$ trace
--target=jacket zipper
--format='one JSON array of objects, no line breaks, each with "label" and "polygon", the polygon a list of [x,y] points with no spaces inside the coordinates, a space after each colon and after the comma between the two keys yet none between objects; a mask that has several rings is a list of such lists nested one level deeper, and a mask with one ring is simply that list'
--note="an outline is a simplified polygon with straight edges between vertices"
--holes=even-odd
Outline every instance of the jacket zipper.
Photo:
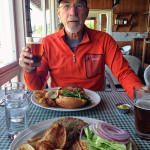
[{"label": "jacket zipper", "polygon": [[74,64],[76,61],[76,56],[74,52],[73,54],[73,58]]}]

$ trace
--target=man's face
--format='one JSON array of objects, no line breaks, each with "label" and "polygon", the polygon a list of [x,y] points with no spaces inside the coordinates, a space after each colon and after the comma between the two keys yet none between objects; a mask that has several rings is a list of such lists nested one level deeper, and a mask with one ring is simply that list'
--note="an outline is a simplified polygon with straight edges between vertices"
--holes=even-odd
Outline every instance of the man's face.
[{"label": "man's face", "polygon": [[64,25],[66,30],[71,33],[76,33],[80,31],[84,25],[84,23],[88,15],[89,10],[86,6],[85,2],[81,0],[63,0],[60,4],[58,9],[57,10],[60,21],[61,20]]}]

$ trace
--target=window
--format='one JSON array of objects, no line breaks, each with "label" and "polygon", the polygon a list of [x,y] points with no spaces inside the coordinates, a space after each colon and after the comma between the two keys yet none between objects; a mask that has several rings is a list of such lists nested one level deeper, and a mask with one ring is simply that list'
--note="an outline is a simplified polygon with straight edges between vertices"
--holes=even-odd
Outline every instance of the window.
[{"label": "window", "polygon": [[[100,30],[101,31],[106,32],[111,35],[112,35],[112,10],[103,10],[95,9],[91,9],[89,12],[88,19],[86,20],[86,24],[88,20],[89,22],[89,17],[91,21],[94,20],[94,29]],[[90,22],[91,24],[93,23],[91,22]]]},{"label": "window", "polygon": [[[16,28],[19,27],[18,33],[19,31],[20,33],[20,35],[24,36],[24,34],[20,28],[20,26],[19,28],[20,23],[15,26],[15,23],[18,23],[18,19],[16,17],[16,12],[17,10],[13,8],[17,5],[15,4],[19,5],[16,7],[17,9],[22,9],[22,4],[20,0],[17,4],[16,1],[17,0],[2,0],[0,3],[0,54],[0,87],[4,84],[9,81],[13,78],[19,74],[21,69],[18,64],[18,60],[19,52],[17,48],[18,45],[22,45],[22,40],[16,33]],[[20,21],[22,21],[20,18],[22,17],[19,17]],[[19,6],[21,7],[19,8],[18,6]],[[20,15],[22,14],[17,14]],[[20,40],[17,40],[18,39]]]},{"label": "window", "polygon": [[[36,36],[45,36],[45,35],[53,33],[59,21],[57,14],[57,9],[58,5],[57,0],[39,0],[41,1],[33,0],[1,0],[0,5],[0,87],[4,84],[9,81],[12,81],[13,78],[17,76],[16,80],[23,82],[24,82],[23,73],[21,70],[21,67],[19,67],[18,60],[23,47],[25,46],[25,37],[29,35],[31,35],[31,27],[32,25],[33,31],[42,31],[37,35],[37,32],[34,32],[32,36],[34,35]],[[31,21],[34,20],[36,19],[34,18],[38,18],[38,22],[40,22],[39,26],[42,26],[41,29],[37,29],[40,27],[34,26],[35,24]],[[33,11],[35,11],[35,7],[39,10],[41,14],[42,15],[36,15],[32,16]],[[42,7],[41,11],[40,7],[35,4],[39,3]],[[30,6],[31,2],[33,6]],[[30,10],[28,13],[28,9]]]},{"label": "window", "polygon": [[43,37],[54,32],[55,28],[59,22],[59,20],[57,14],[57,9],[58,5],[57,0],[39,0],[41,1],[34,0],[30,0],[30,13],[27,14],[30,15],[31,22],[32,36],[37,37],[35,36],[42,37]]},{"label": "window", "polygon": [[[15,39],[15,35],[14,20],[13,7],[12,0],[3,0],[2,2],[1,0],[0,11],[0,23],[0,49],[1,53],[0,58],[0,68],[2,68],[9,65],[9,64],[13,63],[17,61]],[[1,70],[0,70],[1,73],[3,71]]]},{"label": "window", "polygon": [[85,24],[88,28],[95,29],[96,29],[96,17],[90,17],[92,18],[87,18],[85,22]]},{"label": "window", "polygon": [[44,19],[45,17],[43,11],[44,11],[43,6],[44,8],[42,1],[41,1],[38,3],[37,3],[30,1],[30,12],[31,20],[32,36],[35,37],[43,37],[44,35],[44,29],[45,25],[44,24]]}]

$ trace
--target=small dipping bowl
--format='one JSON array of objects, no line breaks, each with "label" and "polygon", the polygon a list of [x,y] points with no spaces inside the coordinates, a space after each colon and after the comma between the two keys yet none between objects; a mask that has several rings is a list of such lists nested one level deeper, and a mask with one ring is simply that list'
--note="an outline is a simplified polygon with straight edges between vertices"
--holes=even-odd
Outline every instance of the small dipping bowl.
[{"label": "small dipping bowl", "polygon": [[125,114],[129,113],[129,112],[131,108],[131,106],[129,104],[119,103],[117,105],[116,103],[117,110],[121,113]]}]

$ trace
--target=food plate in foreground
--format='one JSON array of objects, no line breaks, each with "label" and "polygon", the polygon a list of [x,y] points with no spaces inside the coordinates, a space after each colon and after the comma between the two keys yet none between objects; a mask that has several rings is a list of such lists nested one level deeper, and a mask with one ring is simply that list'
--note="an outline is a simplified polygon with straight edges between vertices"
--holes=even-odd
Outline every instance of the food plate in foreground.
[{"label": "food plate in foreground", "polygon": [[[55,119],[51,119],[43,121],[32,126],[28,128],[21,133],[14,140],[10,146],[9,150],[13,150],[18,148],[20,146],[25,143],[27,143],[27,141],[28,139],[38,137],[44,134],[44,132],[48,129],[50,125],[52,125],[53,122],[61,118],[53,118]],[[75,116],[74,118],[82,119],[84,121],[88,123],[93,123],[99,121],[101,121],[96,119],[91,118],[81,117],[77,117]],[[132,139],[130,138],[132,145],[132,150],[138,150],[137,146],[136,145]],[[60,117],[63,118],[65,117]]]},{"label": "food plate in foreground", "polygon": [[[58,106],[52,107],[47,107],[41,106],[38,102],[38,100],[36,100],[35,95],[34,93],[32,96],[31,101],[36,105],[43,108],[52,110],[61,111],[79,111],[88,109],[92,108],[96,106],[100,103],[101,99],[99,95],[95,92],[90,90],[84,89],[85,90],[85,94],[90,97],[91,101],[92,99],[91,104],[88,104],[84,106],[79,108],[69,109],[63,108]],[[57,88],[52,88],[48,91],[55,89]]]}]

